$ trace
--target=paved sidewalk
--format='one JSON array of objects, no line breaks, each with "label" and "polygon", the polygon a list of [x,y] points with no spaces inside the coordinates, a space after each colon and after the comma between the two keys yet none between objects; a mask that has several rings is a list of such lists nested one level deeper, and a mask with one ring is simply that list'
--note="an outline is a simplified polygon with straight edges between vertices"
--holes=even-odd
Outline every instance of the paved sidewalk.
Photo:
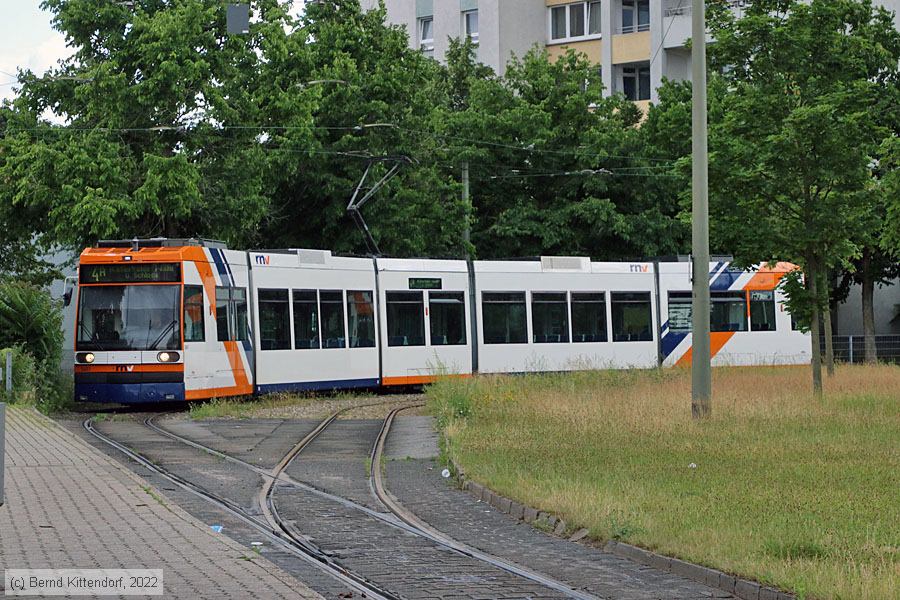
[{"label": "paved sidewalk", "polygon": [[[6,504],[0,508],[0,571],[6,568],[163,568],[165,598],[322,598],[264,558],[210,528],[168,502],[139,477],[46,418],[30,410],[7,407]],[[0,573],[0,593],[4,582]]]}]

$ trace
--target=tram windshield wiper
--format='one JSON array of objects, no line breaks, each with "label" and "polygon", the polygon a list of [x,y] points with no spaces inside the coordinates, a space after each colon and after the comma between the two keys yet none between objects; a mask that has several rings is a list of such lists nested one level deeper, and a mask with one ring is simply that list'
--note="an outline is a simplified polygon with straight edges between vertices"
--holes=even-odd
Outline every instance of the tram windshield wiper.
[{"label": "tram windshield wiper", "polygon": [[97,351],[103,351],[107,349],[100,343],[97,332],[93,332],[88,329],[85,323],[82,321],[79,323],[80,331],[86,334],[91,343],[95,345]]},{"label": "tram windshield wiper", "polygon": [[157,347],[168,334],[174,330],[178,323],[178,319],[173,319],[161,332],[157,338],[155,339],[153,343],[149,345],[148,350],[153,350],[157,349]]}]

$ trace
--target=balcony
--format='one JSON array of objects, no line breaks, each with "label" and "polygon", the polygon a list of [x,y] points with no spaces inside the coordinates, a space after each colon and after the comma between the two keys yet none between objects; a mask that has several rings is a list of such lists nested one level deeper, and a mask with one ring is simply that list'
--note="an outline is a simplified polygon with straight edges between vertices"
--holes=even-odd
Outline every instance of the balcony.
[{"label": "balcony", "polygon": [[691,36],[692,24],[692,12],[690,0],[666,0],[664,7],[662,30],[665,36],[663,46],[666,49],[678,48],[684,47],[687,41]]},{"label": "balcony", "polygon": [[[663,47],[666,49],[683,48],[692,34],[692,11],[691,0],[664,0],[664,7],[662,31],[665,35]],[[728,0],[729,5],[738,17],[742,16],[748,0]],[[707,36],[710,42],[711,37]]]}]

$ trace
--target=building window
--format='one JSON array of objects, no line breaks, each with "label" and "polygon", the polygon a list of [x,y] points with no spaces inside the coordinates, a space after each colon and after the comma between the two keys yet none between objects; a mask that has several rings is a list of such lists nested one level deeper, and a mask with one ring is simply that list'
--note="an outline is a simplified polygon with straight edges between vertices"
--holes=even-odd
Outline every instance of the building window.
[{"label": "building window", "polygon": [[585,33],[585,14],[584,5],[582,2],[581,4],[569,6],[569,37],[582,37]]},{"label": "building window", "polygon": [[613,336],[614,342],[647,341],[653,341],[650,292],[639,292],[637,293],[611,293],[611,300]]},{"label": "building window", "polygon": [[568,309],[566,292],[560,293],[532,293],[532,333],[534,343],[568,343],[569,339],[568,326]]},{"label": "building window", "polygon": [[324,291],[319,291],[321,317],[322,323],[322,336],[324,348],[342,348],[346,347],[345,340],[343,298],[343,292],[338,290],[336,291]]},{"label": "building window", "polygon": [[567,6],[557,6],[551,8],[551,40],[558,40],[568,38],[567,17]]},{"label": "building window", "polygon": [[550,34],[551,40],[560,40],[582,38],[586,36],[598,36],[601,32],[601,1],[594,0],[589,2],[579,2],[550,8]]},{"label": "building window", "polygon": [[203,297],[204,291],[202,286],[198,286],[184,285],[184,293],[183,308],[184,338],[184,342],[201,342],[205,341],[204,302]]},{"label": "building window", "polygon": [[648,31],[650,27],[650,19],[649,0],[622,0],[622,24],[621,33],[632,33],[642,31]]},{"label": "building window", "polygon": [[424,323],[424,304],[422,292],[386,292],[388,346],[425,346]]},{"label": "building window", "polygon": [[364,348],[375,347],[375,323],[372,291],[347,291],[348,328],[351,348]]},{"label": "building window", "polygon": [[597,35],[601,34],[601,1],[592,1],[588,3],[588,35]]},{"label": "building window", "polygon": [[579,343],[602,342],[608,341],[607,330],[607,319],[605,293],[571,293],[572,330],[573,342]]},{"label": "building window", "polygon": [[431,344],[435,346],[448,345],[466,345],[465,309],[464,294],[460,292],[429,292],[430,329],[431,339]]},{"label": "building window", "polygon": [[320,349],[319,326],[319,316],[317,294],[316,290],[295,290],[293,294],[294,344],[295,349]]},{"label": "building window", "polygon": [[472,10],[470,11],[466,11],[462,13],[463,19],[463,29],[465,36],[475,44],[477,44],[479,39],[479,23],[478,10]]},{"label": "building window", "polygon": [[429,15],[429,17],[420,18],[418,23],[420,50],[429,56],[433,56],[434,46],[433,17]]},{"label": "building window", "polygon": [[260,289],[258,293],[259,307],[259,325],[261,342],[260,344],[261,350],[276,350],[289,349],[291,345],[290,332],[290,322],[288,290],[272,289]]},{"label": "building window", "polygon": [[485,292],[482,296],[482,307],[484,344],[500,344],[527,343],[527,316],[524,292],[502,293],[491,293]]},{"label": "building window", "polygon": [[643,66],[641,67],[623,67],[622,71],[623,87],[623,92],[626,98],[631,101],[646,100],[650,100],[650,70],[649,66]]}]

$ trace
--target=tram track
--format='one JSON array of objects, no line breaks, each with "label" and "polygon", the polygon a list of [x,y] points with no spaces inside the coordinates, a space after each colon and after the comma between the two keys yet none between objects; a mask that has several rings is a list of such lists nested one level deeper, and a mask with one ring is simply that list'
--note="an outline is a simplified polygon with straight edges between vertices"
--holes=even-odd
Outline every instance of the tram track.
[{"label": "tram track", "polygon": [[371,461],[370,485],[373,493],[395,516],[427,538],[443,546],[554,590],[580,600],[598,600],[596,596],[574,588],[564,583],[480,550],[450,537],[434,528],[407,509],[386,488],[381,468],[381,463],[384,452],[384,445],[395,417],[404,410],[422,405],[417,403],[391,410],[385,419],[372,450]]},{"label": "tram track", "polygon": [[147,427],[169,438],[246,468],[262,476],[265,482],[258,496],[260,507],[267,521],[279,528],[282,533],[293,539],[306,540],[299,532],[279,516],[275,500],[276,484],[281,483],[335,502],[393,527],[427,540],[443,548],[480,562],[564,595],[579,600],[598,600],[595,596],[537,572],[476,549],[452,538],[433,528],[402,506],[385,486],[380,467],[385,443],[394,419],[400,411],[421,407],[424,403],[410,403],[390,411],[384,420],[371,450],[369,484],[372,494],[388,512],[383,513],[346,498],[293,479],[284,472],[295,458],[337,419],[347,408],[336,411],[324,419],[286,454],[275,468],[267,470],[172,432],[154,422],[159,415],[148,417],[144,422]]},{"label": "tram track", "polygon": [[[401,600],[401,597],[383,589],[379,586],[363,577],[344,568],[319,548],[301,536],[293,534],[287,524],[280,522],[277,513],[269,515],[263,521],[225,497],[207,490],[155,463],[144,456],[96,429],[91,418],[86,418],[82,425],[87,432],[103,443],[117,450],[132,460],[182,489],[204,500],[237,518],[283,550],[324,571],[352,590],[374,600]],[[330,423],[342,411],[338,411],[325,420]],[[295,445],[289,454],[300,452]],[[195,448],[202,449],[199,444],[192,444]],[[144,422],[151,421],[153,417],[148,417]],[[270,476],[269,481],[274,481],[275,477]]]}]

